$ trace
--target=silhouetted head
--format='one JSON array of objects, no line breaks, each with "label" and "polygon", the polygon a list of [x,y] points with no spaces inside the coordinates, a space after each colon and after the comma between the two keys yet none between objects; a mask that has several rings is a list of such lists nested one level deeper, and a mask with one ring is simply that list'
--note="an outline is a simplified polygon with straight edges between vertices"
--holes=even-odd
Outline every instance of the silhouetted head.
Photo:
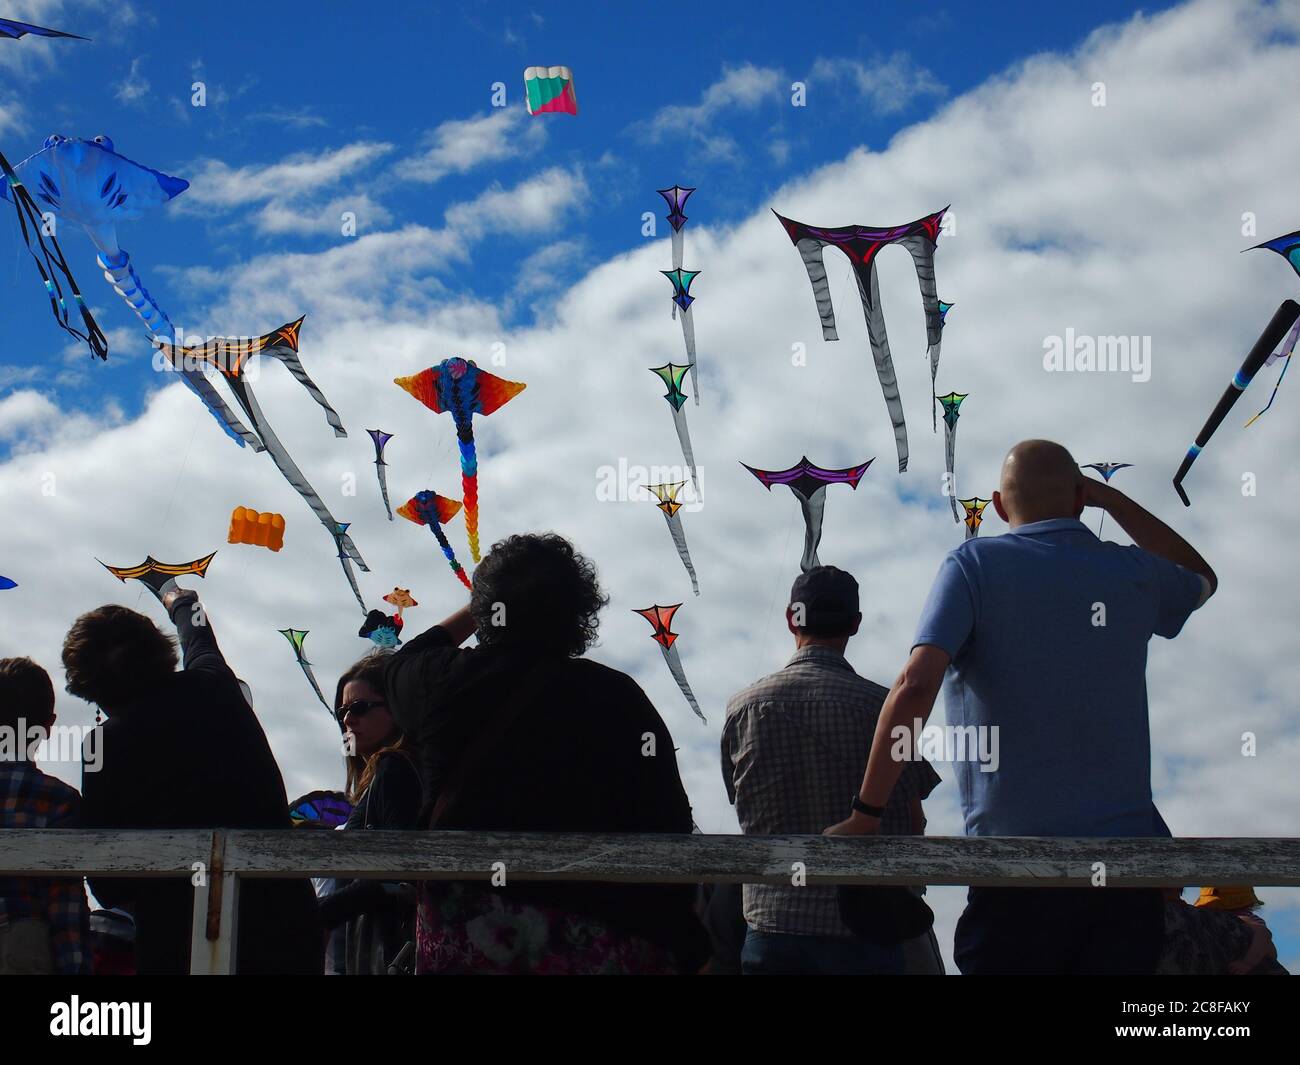
[{"label": "silhouetted head", "polygon": [[68,692],[96,705],[110,713],[149,692],[175,670],[178,662],[175,638],[165,634],[147,617],[125,607],[109,604],[86,613],[75,620],[64,641],[62,656]]},{"label": "silhouetted head", "polygon": [[796,646],[822,645],[843,653],[849,639],[858,632],[862,617],[859,607],[859,587],[852,575],[834,566],[819,566],[801,574],[793,583],[786,613],[788,628],[796,639]]},{"label": "silhouetted head", "polygon": [[22,732],[33,727],[46,729],[53,723],[55,699],[52,683],[46,671],[32,659],[25,657],[0,659],[0,727]]},{"label": "silhouetted head", "polygon": [[575,550],[569,541],[554,533],[514,535],[494,544],[474,573],[470,606],[480,646],[516,644],[547,654],[567,657],[580,656],[595,642],[598,626],[597,615],[609,600],[601,593],[594,565]]}]

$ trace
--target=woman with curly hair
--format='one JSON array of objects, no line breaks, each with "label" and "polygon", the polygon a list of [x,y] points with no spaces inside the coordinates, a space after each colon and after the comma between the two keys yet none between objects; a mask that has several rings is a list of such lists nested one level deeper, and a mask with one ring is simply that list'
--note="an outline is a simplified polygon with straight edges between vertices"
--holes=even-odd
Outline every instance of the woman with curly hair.
[{"label": "woman with curly hair", "polygon": [[[390,658],[384,676],[384,696],[398,724],[415,742],[424,792],[421,825],[430,828],[506,832],[691,832],[691,809],[679,776],[671,734],[633,678],[583,657],[596,638],[598,613],[606,603],[592,565],[558,534],[514,535],[496,544],[475,571],[470,605],[407,644]],[[417,935],[418,973],[610,973],[695,972],[708,956],[708,941],[693,911],[693,887],[563,883],[481,884],[428,882],[420,900]],[[478,647],[462,650],[459,645],[477,631]]]}]

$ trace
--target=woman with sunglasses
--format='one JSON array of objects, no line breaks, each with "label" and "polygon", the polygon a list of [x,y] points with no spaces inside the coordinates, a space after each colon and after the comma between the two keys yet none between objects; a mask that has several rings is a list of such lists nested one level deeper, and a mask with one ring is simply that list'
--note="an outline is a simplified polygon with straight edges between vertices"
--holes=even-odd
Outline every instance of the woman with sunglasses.
[{"label": "woman with sunglasses", "polygon": [[[414,829],[421,801],[421,786],[408,741],[396,723],[382,693],[383,672],[390,652],[380,650],[359,660],[339,680],[334,698],[335,716],[347,741],[347,798],[355,805],[344,829]],[[360,879],[321,900],[321,921],[330,929],[346,921],[344,972],[349,975],[382,975],[414,934],[414,892],[408,885]]]}]

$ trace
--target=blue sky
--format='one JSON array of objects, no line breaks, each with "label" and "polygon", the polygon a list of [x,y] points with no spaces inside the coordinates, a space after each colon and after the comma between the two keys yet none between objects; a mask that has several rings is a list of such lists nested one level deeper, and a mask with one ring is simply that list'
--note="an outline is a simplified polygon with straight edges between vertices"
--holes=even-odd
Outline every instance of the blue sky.
[{"label": "blue sky", "polygon": [[[448,207],[547,167],[580,167],[588,187],[562,218],[567,255],[537,280],[545,291],[640,242],[641,211],[661,212],[653,188],[675,182],[705,188],[710,220],[725,224],[746,216],[791,176],[840,158],[851,144],[882,148],[894,134],[991,75],[1037,52],[1073,47],[1097,25],[1129,9],[1111,2],[1051,11],[1029,3],[993,5],[975,17],[953,5],[886,5],[850,16],[839,4],[793,16],[787,3],[711,3],[672,27],[645,6],[589,3],[543,7],[504,5],[489,15],[476,5],[387,3],[381,25],[366,27],[352,4],[233,4],[50,9],[18,4],[9,13],[93,37],[93,42],[12,42],[5,49],[41,50],[19,77],[0,81],[0,101],[22,101],[2,135],[12,163],[34,152],[49,132],[87,138],[105,132],[126,157],[197,183],[164,215],[125,225],[120,235],[151,291],[171,316],[221,332],[261,331],[250,323],[213,321],[168,270],[195,266],[219,269],[268,251],[315,251],[338,241],[337,234],[258,231],[247,216],[262,200],[220,211],[194,207],[206,166],[240,169],[365,143],[370,150],[339,179],[332,192],[358,213],[358,232],[409,222],[438,226]],[[493,82],[506,84],[509,109],[522,110],[522,69],[555,62],[573,68],[582,117],[544,116],[514,127],[504,139],[545,138],[537,147],[426,181],[401,179],[401,161],[437,140],[441,124],[488,114]],[[552,237],[551,232],[508,234],[466,262],[431,271],[441,289],[499,300],[517,282],[520,263]],[[0,328],[6,364],[46,367],[55,342],[39,299],[11,302]],[[109,328],[132,325],[130,312],[100,287],[86,241],[76,235],[63,241],[80,282]],[[67,400],[91,408],[106,395],[134,414],[144,393],[139,372],[101,374]],[[10,245],[11,281],[37,284],[23,251]],[[790,107],[788,84],[812,77],[812,106]],[[206,84],[207,106],[190,106],[194,81]],[[525,318],[548,303],[540,296],[517,311]]]},{"label": "blue sky", "polygon": [[[1184,511],[1168,482],[1192,435],[1295,276],[1274,256],[1240,249],[1300,226],[1291,183],[1300,148],[1275,134],[1292,116],[1299,19],[1295,5],[1209,0],[1181,5],[877,5],[707,4],[670,26],[645,5],[386,5],[382,28],[364,26],[355,4],[14,3],[3,13],[90,36],[94,41],[0,41],[0,147],[16,163],[53,134],[112,137],[122,155],[192,182],[184,195],[119,232],[149,290],[187,333],[259,334],[306,313],[301,358],[351,431],[336,441],[296,385],[272,368],[255,387],[271,423],[372,564],[361,589],[371,605],[396,584],[415,591],[417,628],[455,609],[460,591],[425,531],[384,519],[364,427],[391,431],[389,483],[396,503],[423,487],[459,496],[453,432],[390,384],[451,354],[507,353],[503,374],[529,389],[479,429],[484,543],[517,529],[557,528],[592,556],[612,597],[595,658],[634,674],[671,726],[698,822],[708,831],[736,831],[717,771],[717,739],[726,698],[788,655],[780,613],[802,546],[794,500],[759,488],[739,463],[777,470],[803,455],[832,468],[879,458],[856,491],[832,490],[821,557],[859,575],[868,620],[848,656],[861,673],[888,685],[906,654],[920,605],[943,553],[960,539],[941,494],[942,437],[929,434],[915,276],[903,253],[881,255],[881,289],[913,443],[913,467],[900,478],[846,263],[827,259],[842,341],[823,344],[802,264],[768,209],[816,224],[897,224],[952,204],[958,227],[935,256],[941,296],[951,302],[938,390],[966,392],[958,444],[959,484],[987,498],[1006,448],[1019,437],[1053,435],[1084,461],[1132,461],[1114,482],[1188,536],[1218,570],[1222,589],[1175,642],[1153,641],[1150,674],[1155,798],[1177,835],[1294,835],[1300,663],[1291,651],[1300,578],[1278,562],[1294,526],[1300,432],[1284,388],[1272,413],[1246,433],[1239,424],[1267,398],[1249,394],[1193,470]],[[0,231],[0,500],[23,520],[0,523],[0,572],[20,582],[0,600],[0,654],[31,653],[55,673],[62,636],[74,614],[107,601],[154,609],[96,565],[219,553],[201,589],[226,653],[246,680],[293,794],[342,782],[333,733],[275,629],[309,629],[308,653],[324,688],[365,649],[354,604],[321,531],[268,461],[234,449],[175,380],[151,371],[146,333],[101,278],[84,235],[62,232],[64,250],[113,347],[102,365],[53,327],[33,266],[10,226]],[[703,271],[695,286],[701,405],[686,408],[706,497],[683,515],[703,594],[693,598],[660,517],[635,491],[601,498],[610,470],[681,462],[661,387],[644,370],[683,355],[661,270],[670,267],[659,186],[694,184],[684,266]],[[1067,332],[1151,336],[1152,379],[1044,373],[1044,339]],[[680,601],[678,651],[710,723],[702,727],[681,698],[634,607]],[[571,66],[581,115],[526,116],[521,87],[526,65]],[[286,515],[284,552],[226,545],[226,520],[237,504]],[[1267,911],[1286,963],[1300,966],[1300,898],[1272,890]],[[932,834],[961,831],[951,769],[928,805]],[[946,952],[962,893],[934,892]],[[61,695],[60,721],[90,722],[90,708]],[[1259,736],[1258,759],[1239,752],[1246,731]],[[794,81],[807,83],[807,107],[790,105]],[[1259,477],[1257,496],[1238,491],[1243,472]],[[204,82],[207,106],[190,106],[193,82]],[[357,215],[356,236],[340,233],[341,213]],[[1091,103],[1094,82],[1107,84],[1107,107]],[[654,239],[641,236],[645,211],[657,217]],[[989,509],[984,535],[1005,531]],[[489,106],[499,80],[509,106]],[[54,543],[62,565],[40,566]]]}]

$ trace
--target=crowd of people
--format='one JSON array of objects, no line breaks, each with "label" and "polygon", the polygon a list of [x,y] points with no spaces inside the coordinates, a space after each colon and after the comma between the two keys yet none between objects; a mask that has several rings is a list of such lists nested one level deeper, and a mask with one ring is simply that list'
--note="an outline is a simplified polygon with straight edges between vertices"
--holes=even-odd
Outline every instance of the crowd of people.
[{"label": "crowd of people", "polygon": [[[1108,484],[1085,479],[1063,446],[1026,440],[1008,453],[993,504],[1011,531],[967,541],[944,557],[901,672],[890,689],[858,675],[844,655],[863,622],[857,581],[829,565],[799,575],[785,615],[796,648],[787,665],[730,698],[720,744],[723,781],[744,834],[923,835],[923,805],[941,779],[917,745],[944,682],[949,727],[996,736],[997,760],[954,765],[967,836],[1168,837],[1152,795],[1145,665],[1151,636],[1174,637],[1218,587],[1214,571],[1180,535]],[[689,833],[695,828],[669,729],[633,678],[587,658],[605,602],[593,565],[557,534],[512,536],[494,545],[475,572],[470,604],[396,650],[375,650],[339,677],[333,707],[346,744],[346,830]],[[673,884],[321,881],[248,879],[241,888],[236,956],[239,973],[918,974],[944,971],[923,889],[755,884],[704,889]],[[136,612],[110,604],[77,617],[62,647],[67,690],[102,710],[94,772],[84,772],[81,794],[23,757],[0,761],[0,828],[291,829],[285,786],[262,727],[193,592],[171,587],[162,598],[177,638]],[[953,951],[962,973],[1283,973],[1251,887],[1204,887],[1194,906],[1170,889],[971,888]],[[193,889],[185,878],[91,878],[98,928],[95,932],[81,880],[0,877],[0,973],[188,972]],[[55,691],[45,670],[28,658],[0,659],[0,729],[51,728]],[[1101,507],[1134,541],[1126,547],[1100,541],[1079,519],[1085,507]],[[103,944],[134,941],[127,961]]]}]

